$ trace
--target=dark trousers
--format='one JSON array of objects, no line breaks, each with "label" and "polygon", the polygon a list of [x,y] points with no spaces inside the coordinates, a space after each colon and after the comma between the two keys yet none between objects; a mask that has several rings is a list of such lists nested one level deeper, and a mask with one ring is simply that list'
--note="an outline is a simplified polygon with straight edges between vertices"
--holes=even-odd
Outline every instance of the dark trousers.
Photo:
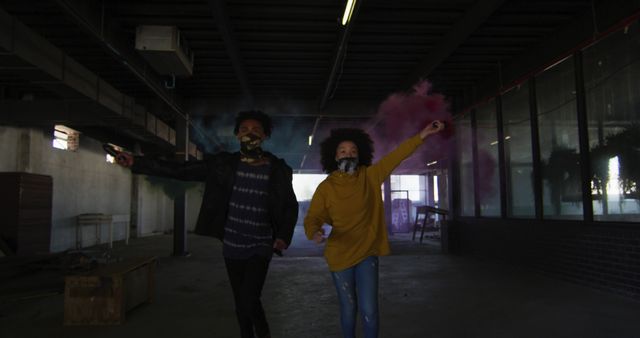
[{"label": "dark trousers", "polygon": [[268,258],[256,255],[248,259],[233,259],[225,258],[225,263],[231,286],[233,291],[238,322],[240,326],[242,338],[254,338],[254,330],[258,338],[270,337],[269,327],[266,318],[260,299],[262,290],[267,273],[270,261]]}]

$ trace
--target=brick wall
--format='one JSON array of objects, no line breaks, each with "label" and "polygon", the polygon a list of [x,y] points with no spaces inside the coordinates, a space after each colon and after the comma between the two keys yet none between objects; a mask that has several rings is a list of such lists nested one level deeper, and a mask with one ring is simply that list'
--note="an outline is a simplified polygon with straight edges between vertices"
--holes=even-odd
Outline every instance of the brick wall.
[{"label": "brick wall", "polygon": [[515,264],[522,265],[551,276],[640,300],[640,228],[637,224],[603,223],[586,224],[582,222],[570,221],[496,220],[481,219],[463,219],[456,222],[457,232],[453,240],[458,240],[459,253],[492,257]]}]

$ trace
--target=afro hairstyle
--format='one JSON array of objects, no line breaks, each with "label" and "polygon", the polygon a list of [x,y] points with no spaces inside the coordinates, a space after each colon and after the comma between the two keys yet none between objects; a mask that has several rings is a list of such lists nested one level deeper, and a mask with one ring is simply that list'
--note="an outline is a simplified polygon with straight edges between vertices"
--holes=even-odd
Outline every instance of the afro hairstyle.
[{"label": "afro hairstyle", "polygon": [[238,135],[240,125],[243,121],[248,120],[256,120],[262,125],[264,132],[266,136],[270,136],[273,127],[271,118],[263,112],[259,110],[253,110],[249,111],[244,111],[238,113],[235,120],[234,135]]},{"label": "afro hairstyle", "polygon": [[371,165],[374,151],[373,142],[371,138],[364,130],[357,128],[341,128],[331,130],[330,136],[320,143],[321,151],[321,162],[324,172],[330,173],[338,169],[337,163],[335,159],[337,148],[342,141],[351,141],[357,146],[358,152],[358,164],[367,166]]}]

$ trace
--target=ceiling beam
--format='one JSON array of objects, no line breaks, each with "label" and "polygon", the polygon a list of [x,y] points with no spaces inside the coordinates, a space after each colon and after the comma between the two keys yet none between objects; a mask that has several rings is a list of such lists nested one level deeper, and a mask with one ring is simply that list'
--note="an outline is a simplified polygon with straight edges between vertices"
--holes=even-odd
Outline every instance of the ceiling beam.
[{"label": "ceiling beam", "polygon": [[470,106],[494,96],[510,87],[531,77],[559,61],[606,35],[607,31],[618,25],[626,26],[640,18],[640,0],[615,2],[607,1],[596,2],[593,8],[587,8],[573,19],[566,22],[544,39],[513,58],[501,66],[499,70],[495,69],[466,90],[468,101],[463,104]]},{"label": "ceiling beam", "polygon": [[[17,73],[29,84],[48,89],[62,97],[50,100],[40,100],[33,98],[26,100],[0,100],[0,122],[8,124],[27,125],[50,125],[54,123],[63,123],[71,125],[96,126],[108,127],[117,131],[121,129],[134,130],[145,129],[150,116],[146,109],[130,97],[117,90],[106,81],[90,71],[44,38],[0,8],[0,50],[4,55],[3,60],[22,60],[11,64],[33,66],[37,69],[22,70]],[[134,139],[172,146],[168,143],[166,134],[156,129],[155,118],[152,128],[142,134],[145,138],[134,138],[137,134],[133,133]]]},{"label": "ceiling beam", "polygon": [[213,16],[226,47],[227,53],[230,59],[245,99],[249,101],[247,105],[252,106],[254,98],[248,79],[247,73],[242,59],[240,55],[238,45],[232,28],[229,22],[225,5],[223,0],[208,0],[209,4],[211,8]]},{"label": "ceiling beam", "polygon": [[319,110],[321,111],[325,109],[327,102],[332,96],[338,85],[337,80],[339,69],[341,69],[346,55],[346,50],[353,26],[361,6],[364,0],[360,0],[355,3],[351,16],[350,22],[348,22],[342,33],[331,66],[331,68],[328,74],[324,90],[319,103]]},{"label": "ceiling beam", "polygon": [[97,8],[91,5],[97,3],[77,0],[56,0],[55,2],[58,6],[76,25],[89,34],[91,38],[112,55],[116,62],[120,63],[162,100],[168,106],[169,106],[176,117],[183,119],[187,118],[185,111],[178,102],[179,100],[172,92],[170,95],[163,85],[164,82],[159,75],[152,71],[146,66],[146,62],[135,52],[134,47],[124,38],[115,33],[115,29],[109,29],[109,22],[105,22],[105,7]]},{"label": "ceiling beam", "polygon": [[91,126],[113,126],[114,123],[124,126],[133,125],[131,120],[123,116],[117,116],[108,108],[91,99],[81,99],[65,100],[53,99],[51,100],[38,100],[34,101],[14,100],[6,100],[0,101],[0,111],[3,111],[0,121],[7,124],[38,126],[43,126],[57,124]]},{"label": "ceiling beam", "polygon": [[83,98],[93,100],[110,109],[116,114],[122,115],[125,104],[134,100],[123,94],[101,78],[80,64],[44,38],[0,8],[0,25],[0,50],[7,51],[5,59],[10,59],[14,65],[28,65],[36,68],[16,72],[22,78],[31,84],[47,88],[65,98]]},{"label": "ceiling beam", "polygon": [[425,78],[461,45],[466,41],[468,37],[482,25],[505,1],[503,0],[485,0],[481,1],[477,1],[449,31],[432,50],[407,77],[402,84],[402,88],[407,88],[421,79]]},{"label": "ceiling beam", "polygon": [[[309,117],[314,118],[318,117],[327,118],[368,118],[375,115],[379,101],[372,99],[335,99],[328,108],[320,112],[317,108],[317,99],[304,99],[299,97],[294,99],[283,99],[275,97],[257,97],[255,106],[264,107],[264,112],[273,117]],[[243,102],[239,102],[237,98],[231,97],[224,98],[196,98],[189,100],[189,109],[195,112],[192,116],[217,116],[237,111],[239,106],[242,106]]]},{"label": "ceiling beam", "polygon": [[[182,98],[177,96],[174,92],[168,92],[161,77],[150,69],[142,57],[137,54],[127,39],[116,33],[114,29],[109,29],[112,22],[105,21],[105,2],[101,2],[102,8],[95,8],[96,2],[87,2],[83,0],[56,0],[55,2],[66,15],[77,25],[86,32],[103,48],[127,69],[140,81],[152,91],[171,111],[176,118],[189,122],[188,113],[182,108]],[[196,131],[211,142],[217,144],[216,140],[208,138],[204,132],[197,126],[193,126]]]},{"label": "ceiling beam", "polygon": [[[114,115],[111,110],[94,100],[86,99],[61,100],[54,99],[50,100],[25,101],[21,100],[0,100],[0,125],[7,125],[31,127],[51,127],[57,124],[62,124],[74,128],[80,128],[84,130],[98,130],[102,127],[112,131],[105,137],[100,137],[104,141],[114,139],[114,135],[125,135],[134,140],[139,141],[165,151],[173,150],[174,146],[143,126],[137,124],[127,117]],[[125,141],[120,137],[119,142],[123,143]],[[97,136],[91,131],[91,137]]]}]

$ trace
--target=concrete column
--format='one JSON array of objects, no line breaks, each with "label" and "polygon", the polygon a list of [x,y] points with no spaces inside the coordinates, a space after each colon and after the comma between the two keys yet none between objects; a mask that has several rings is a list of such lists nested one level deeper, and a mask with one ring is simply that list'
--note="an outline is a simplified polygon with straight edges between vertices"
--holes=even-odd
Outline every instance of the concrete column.
[{"label": "concrete column", "polygon": [[[183,187],[182,190],[175,196],[174,203],[174,220],[173,243],[173,252],[174,256],[188,256],[187,247],[187,235],[186,220],[186,195]],[[186,119],[178,119],[176,126],[176,161],[181,162],[188,161],[189,157],[188,153],[189,137],[188,115]]]},{"label": "concrete column", "polygon": [[390,177],[386,177],[388,178],[384,182],[384,205],[385,221],[387,226],[387,230],[389,235],[393,235],[392,226],[392,212],[391,189],[391,184]]},{"label": "concrete column", "polygon": [[434,183],[433,185],[433,181],[434,175],[433,173],[429,173],[425,175],[426,181],[427,194],[426,199],[426,204],[430,206],[435,206]]}]

